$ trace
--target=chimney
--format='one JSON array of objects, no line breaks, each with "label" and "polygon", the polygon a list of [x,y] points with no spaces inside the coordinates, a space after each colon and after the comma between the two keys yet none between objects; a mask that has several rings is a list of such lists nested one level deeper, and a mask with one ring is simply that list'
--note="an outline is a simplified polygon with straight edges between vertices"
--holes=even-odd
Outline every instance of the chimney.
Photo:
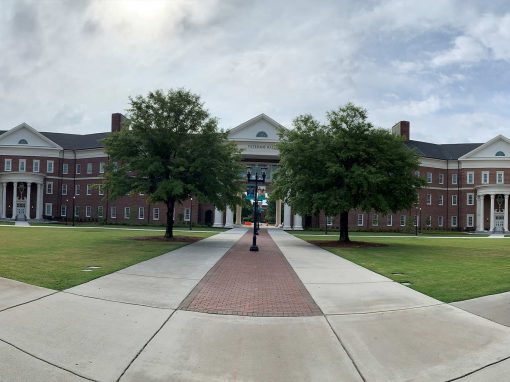
[{"label": "chimney", "polygon": [[400,121],[392,127],[392,131],[394,135],[401,136],[402,136],[404,141],[409,141],[410,137],[410,122],[408,121]]},{"label": "chimney", "polygon": [[125,116],[120,113],[114,113],[112,114],[111,123],[111,131],[113,132],[117,132],[121,130],[123,121],[125,120]]}]

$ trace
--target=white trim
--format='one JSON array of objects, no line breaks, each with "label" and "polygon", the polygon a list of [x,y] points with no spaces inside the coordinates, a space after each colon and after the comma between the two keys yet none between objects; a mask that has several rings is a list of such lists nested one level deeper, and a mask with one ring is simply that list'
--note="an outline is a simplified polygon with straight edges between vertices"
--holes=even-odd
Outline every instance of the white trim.
[{"label": "white trim", "polygon": [[110,209],[110,218],[115,219],[117,218],[117,207],[115,206],[111,206]]},{"label": "white trim", "polygon": [[138,207],[138,219],[140,220],[144,220],[145,218],[145,208],[143,207]]},{"label": "white trim", "polygon": [[[154,207],[153,210],[153,220],[155,220],[159,221],[160,219],[160,209],[158,207]],[[157,212],[157,218],[156,215],[156,210]]]},{"label": "white trim", "polygon": [[[501,140],[505,142],[510,145],[510,139],[509,139],[504,136],[500,134],[487,142],[479,146],[473,150],[465,154],[461,157],[460,156],[459,160],[478,160],[481,158],[472,158],[475,154],[479,152],[488,147],[497,141]],[[508,159],[505,157],[496,157],[492,158],[491,156],[491,159]]]},{"label": "white trim", "polygon": [[92,216],[92,206],[88,205],[86,205],[85,216],[86,217],[88,218]]},{"label": "white trim", "polygon": [[[0,145],[8,147],[19,147],[16,145],[2,145],[2,141],[7,137],[21,129],[26,129],[47,143],[53,148],[62,150],[63,148],[33,128],[29,125],[25,123],[21,123],[8,131],[4,133],[0,136]],[[29,147],[42,147],[40,146],[36,146],[30,145]],[[24,145],[23,148],[29,148]]]}]

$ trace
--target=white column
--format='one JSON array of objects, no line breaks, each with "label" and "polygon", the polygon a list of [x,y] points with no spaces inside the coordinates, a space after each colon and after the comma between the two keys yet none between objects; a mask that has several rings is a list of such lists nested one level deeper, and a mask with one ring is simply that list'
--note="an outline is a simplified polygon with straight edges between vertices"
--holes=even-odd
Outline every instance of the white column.
[{"label": "white column", "polygon": [[484,203],[485,195],[481,195],[480,198],[480,231],[484,231],[485,224],[484,221]]},{"label": "white column", "polygon": [[302,223],[302,216],[298,214],[295,214],[294,217],[294,225],[293,229],[296,230],[303,230]]},{"label": "white column", "polygon": [[3,220],[4,219],[6,218],[5,214],[6,202],[6,183],[0,183],[1,192],[1,196],[0,201],[1,199],[0,210],[0,216]]},{"label": "white column", "polygon": [[504,196],[505,203],[504,208],[504,231],[507,232],[508,230],[508,202],[509,196],[510,195],[506,194]]},{"label": "white column", "polygon": [[17,195],[17,182],[13,182],[13,191],[12,210],[12,219],[15,219],[16,217],[16,213]]},{"label": "white column", "polygon": [[242,223],[242,206],[238,205],[236,207],[236,215],[235,224],[237,225],[241,225]]},{"label": "white column", "polygon": [[[43,184],[39,183],[37,183],[37,188],[36,207],[36,219],[38,220],[42,220],[43,212],[43,201],[42,190]],[[74,210],[72,213],[74,214]]]},{"label": "white column", "polygon": [[495,228],[495,195],[493,194],[490,195],[491,200],[490,211],[490,232],[493,232]]},{"label": "white column", "polygon": [[226,211],[226,215],[225,228],[233,228],[234,224],[233,219],[233,211],[230,206],[227,206]]},{"label": "white column", "polygon": [[277,200],[275,210],[276,208],[275,215],[275,226],[278,227],[281,225],[281,208],[282,202],[281,200]]},{"label": "white column", "polygon": [[286,230],[290,230],[292,229],[291,222],[291,207],[286,202],[284,205],[284,218],[283,229]]},{"label": "white column", "polygon": [[30,215],[31,209],[30,205],[31,201],[31,183],[29,182],[27,182],[27,195],[25,209],[25,215],[28,221],[30,219]]},{"label": "white column", "polygon": [[223,227],[223,211],[219,210],[220,209],[215,208],[214,221],[213,227],[219,228]]}]

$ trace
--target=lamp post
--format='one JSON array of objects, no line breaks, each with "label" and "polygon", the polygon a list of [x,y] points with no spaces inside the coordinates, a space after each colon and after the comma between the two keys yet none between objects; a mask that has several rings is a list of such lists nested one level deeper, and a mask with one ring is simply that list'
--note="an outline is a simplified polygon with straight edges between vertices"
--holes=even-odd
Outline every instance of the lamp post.
[{"label": "lamp post", "polygon": [[253,235],[252,244],[249,251],[259,251],[256,241],[257,230],[258,210],[258,183],[265,183],[266,175],[266,169],[262,167],[262,178],[258,178],[258,173],[256,172],[254,177],[252,177],[251,170],[250,166],[247,169],[247,184],[254,182],[255,186],[254,192],[253,213]]},{"label": "lamp post", "polygon": [[72,225],[74,228],[75,224],[75,196],[73,196],[72,209]]},{"label": "lamp post", "polygon": [[67,198],[66,199],[66,210],[65,223],[67,227],[68,224],[68,202],[69,202]]},{"label": "lamp post", "polygon": [[190,232],[192,229],[192,212],[193,202],[192,204],[193,200],[191,196],[190,199],[190,210],[189,227]]},{"label": "lamp post", "polygon": [[419,211],[419,231],[421,235],[422,232],[422,209],[420,206]]},{"label": "lamp post", "polygon": [[418,236],[418,207],[419,209],[417,202],[415,205],[415,236]]}]

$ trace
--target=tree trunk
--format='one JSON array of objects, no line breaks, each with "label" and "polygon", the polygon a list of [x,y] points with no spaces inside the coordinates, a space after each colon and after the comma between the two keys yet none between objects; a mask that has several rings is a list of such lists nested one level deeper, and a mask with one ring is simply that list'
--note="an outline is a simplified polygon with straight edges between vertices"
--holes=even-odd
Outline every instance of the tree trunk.
[{"label": "tree trunk", "polygon": [[167,211],[167,220],[165,236],[166,239],[172,239],[173,237],[173,227],[174,225],[173,214],[175,202],[173,199],[169,199],[166,201]]},{"label": "tree trunk", "polygon": [[340,232],[339,241],[345,243],[350,242],[349,235],[348,227],[349,219],[349,213],[348,211],[344,211],[340,213]]}]

